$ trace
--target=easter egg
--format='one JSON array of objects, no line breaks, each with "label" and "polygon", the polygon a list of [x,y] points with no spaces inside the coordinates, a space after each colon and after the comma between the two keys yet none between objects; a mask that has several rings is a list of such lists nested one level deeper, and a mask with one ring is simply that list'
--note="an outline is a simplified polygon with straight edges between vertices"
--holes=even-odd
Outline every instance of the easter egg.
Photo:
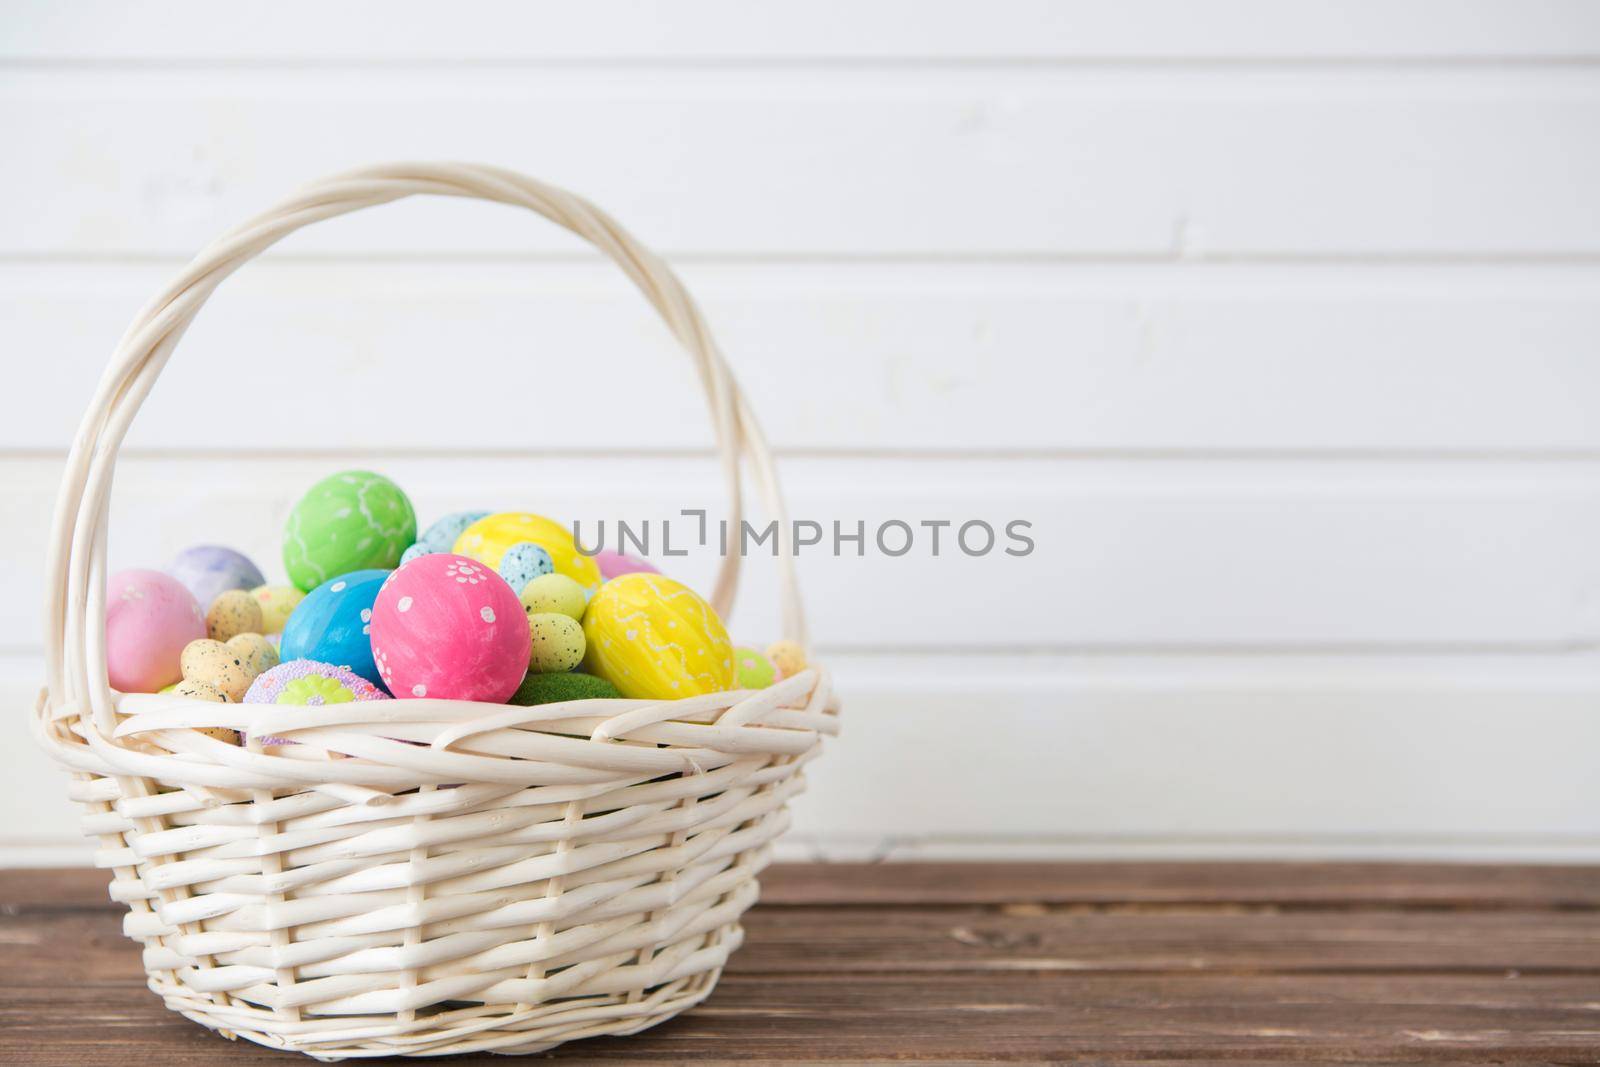
[{"label": "easter egg", "polygon": [[585,649],[585,638],[581,625],[568,615],[557,613],[528,614],[531,648],[528,670],[535,673],[569,672],[582,661]]},{"label": "easter egg", "polygon": [[530,631],[524,609],[508,584],[486,564],[459,555],[440,553],[420,557],[394,573],[381,587],[372,610],[371,633],[372,653],[382,679],[391,693],[401,697],[427,697],[500,703],[516,691],[528,668],[531,646]]},{"label": "easter egg", "polygon": [[208,635],[212,640],[225,641],[241,633],[260,633],[263,622],[262,612],[258,602],[247,590],[233,589],[220,594],[207,610],[206,621]]},{"label": "easter egg", "polygon": [[659,575],[633,572],[606,582],[590,601],[582,622],[587,643],[584,670],[610,682],[626,697],[650,699],[677,699],[732,689],[735,678],[732,646],[722,622],[708,603],[683,584]]},{"label": "easter egg", "polygon": [[452,551],[497,568],[506,552],[519,543],[532,542],[545,550],[550,556],[555,573],[564,574],[591,591],[604,581],[594,560],[580,553],[568,529],[555,521],[530,513],[497,513],[478,520],[464,530],[454,544]]},{"label": "easter egg", "polygon": [[249,590],[264,583],[265,579],[260,571],[248,557],[230,548],[217,545],[196,545],[178,554],[165,568],[166,572],[176,578],[191,591],[202,608],[208,608],[222,592],[237,589]]},{"label": "easter egg", "polygon": [[760,652],[746,647],[735,647],[734,652],[736,678],[739,689],[763,689],[773,684],[777,677],[775,668],[768,658]]},{"label": "easter egg", "polygon": [[516,691],[507,702],[514,705],[529,706],[585,699],[615,699],[621,695],[610,683],[598,677],[580,672],[540,673],[530,672]]},{"label": "easter egg", "polygon": [[790,640],[781,640],[768,646],[766,655],[782,679],[794,676],[806,668],[807,662],[804,650],[797,642]]},{"label": "easter egg", "polygon": [[660,573],[658,569],[649,563],[636,557],[615,551],[602,549],[592,557],[606,581],[625,573]]},{"label": "easter egg", "polygon": [[183,649],[181,660],[182,673],[184,681],[204,683],[215,687],[232,701],[241,700],[257,675],[239,653],[222,642],[204,638],[192,642]]},{"label": "easter egg", "polygon": [[283,633],[279,651],[283,661],[302,659],[340,665],[371,682],[380,683],[380,676],[374,661],[369,633],[373,605],[380,588],[391,572],[379,569],[367,569],[344,574],[323,583],[309,593],[291,615]]},{"label": "easter egg", "polygon": [[249,591],[255,598],[262,611],[262,627],[259,632],[265,635],[281,633],[289,616],[304,597],[304,592],[293,586],[259,585]]},{"label": "easter egg", "polygon": [[464,530],[473,524],[491,514],[488,510],[455,511],[433,522],[417,539],[418,543],[435,552],[451,552],[456,541]]},{"label": "easter egg", "polygon": [[260,633],[247,632],[234,636],[225,642],[254,674],[259,674],[277,665],[281,661],[278,649]]},{"label": "easter egg", "polygon": [[418,542],[408,547],[400,557],[399,566],[403,566],[418,557],[440,551],[446,551],[447,549],[436,549],[423,542]]},{"label": "easter egg", "polygon": [[[183,680],[170,689],[175,694],[194,699],[211,702],[232,703],[227,695],[208,683],[196,681]],[[230,728],[222,727],[195,727],[196,732],[213,739],[236,745],[240,743],[239,734]]]},{"label": "easter egg", "polygon": [[552,574],[554,568],[550,555],[545,549],[531,542],[521,542],[510,547],[501,558],[496,570],[516,592],[520,593],[532,579]]},{"label": "easter egg", "polygon": [[107,582],[105,632],[107,673],[111,687],[121,692],[154,692],[182,678],[181,655],[186,644],[205,637],[204,615],[195,597],[178,579],[159,571],[134,569],[117,573]]},{"label": "easter egg", "polygon": [[416,541],[416,518],[409,499],[391,480],[369,471],[346,471],[331,476],[314,485],[293,508],[285,529],[284,561],[290,579],[298,588],[309,591],[331,579],[358,570],[396,567],[405,548]]},{"label": "easter egg", "polygon": [[389,699],[388,695],[367,680],[341,666],[305,659],[295,659],[283,663],[259,676],[250,687],[244,698],[244,703],[314,706],[360,701]]},{"label": "easter egg", "polygon": [[562,614],[580,621],[588,604],[589,596],[584,587],[565,575],[552,573],[531,580],[522,589],[520,599],[529,615],[552,612]]}]

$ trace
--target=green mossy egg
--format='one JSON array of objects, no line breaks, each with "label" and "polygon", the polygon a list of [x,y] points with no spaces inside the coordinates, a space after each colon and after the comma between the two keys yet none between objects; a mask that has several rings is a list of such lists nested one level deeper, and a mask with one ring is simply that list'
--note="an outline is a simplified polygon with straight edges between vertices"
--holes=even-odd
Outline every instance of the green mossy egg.
[{"label": "green mossy egg", "polygon": [[284,563],[290,579],[300,590],[310,591],[331,578],[357,570],[396,568],[405,549],[416,541],[417,528],[414,508],[404,492],[387,477],[368,471],[347,471],[332,475],[313,486],[294,507],[284,531]]},{"label": "green mossy egg", "polygon": [[577,672],[564,673],[530,673],[507,703],[522,706],[531,706],[579,699],[615,699],[621,695],[609,682],[595,676]]}]

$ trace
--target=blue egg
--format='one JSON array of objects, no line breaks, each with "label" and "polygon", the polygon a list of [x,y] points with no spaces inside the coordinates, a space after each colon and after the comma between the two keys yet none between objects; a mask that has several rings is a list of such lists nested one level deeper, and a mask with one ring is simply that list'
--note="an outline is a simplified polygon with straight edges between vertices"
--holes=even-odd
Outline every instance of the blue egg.
[{"label": "blue egg", "polygon": [[399,566],[403,566],[415,558],[429,554],[434,554],[441,551],[422,542],[418,542],[408,547],[401,556]]},{"label": "blue egg", "polygon": [[450,552],[459,536],[467,527],[492,513],[487,511],[462,511],[448,514],[432,523],[418,538],[418,543],[429,547],[435,552]]},{"label": "blue egg", "polygon": [[499,573],[519,596],[526,585],[535,578],[552,573],[554,569],[552,558],[544,548],[531,542],[521,542],[511,546],[504,553],[497,569]]},{"label": "blue egg", "polygon": [[372,607],[380,588],[391,572],[383,569],[368,569],[351,572],[329,580],[311,591],[292,612],[285,625],[280,646],[281,660],[308,659],[343,667],[382,687],[372,653],[368,630]]}]

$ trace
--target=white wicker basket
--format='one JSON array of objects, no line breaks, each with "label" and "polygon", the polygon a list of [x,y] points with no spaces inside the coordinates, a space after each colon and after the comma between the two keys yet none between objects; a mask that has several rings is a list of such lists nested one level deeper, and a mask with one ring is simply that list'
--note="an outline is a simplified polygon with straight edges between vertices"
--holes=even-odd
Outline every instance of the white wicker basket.
[{"label": "white wicker basket", "polygon": [[[574,195],[505,170],[457,164],[391,164],[322,180],[208,247],[134,320],[111,361],[73,443],[54,520],[46,609],[48,680],[33,717],[39,742],[66,768],[115,898],[129,904],[124,932],[142,943],[150,987],[175,1011],[224,1034],[323,1058],[537,1051],[577,1037],[638,1032],[705,999],[742,936],[739,918],[758,896],[756,879],[823,735],[837,732],[837,707],[825,669],[811,668],[766,690],[729,692],[676,701],[592,700],[524,708],[429,699],[353,703],[318,709],[207,703],[109,690],[103,636],[107,505],[118,448],[134,415],[193,317],[219,282],[258,253],[305,224],[417,194],[475,197],[528,208],[584,237],[622,266],[694,359],[709,401],[736,524],[741,517],[740,456],[746,456],[769,513],[788,526],[764,439],[692,300],[671,271],[599,210]],[[276,752],[334,750],[357,758],[315,761],[210,739],[194,728],[217,726],[307,743]],[[788,546],[780,557],[785,637],[805,639]],[[738,554],[725,556],[711,601],[726,616],[738,577]]]}]

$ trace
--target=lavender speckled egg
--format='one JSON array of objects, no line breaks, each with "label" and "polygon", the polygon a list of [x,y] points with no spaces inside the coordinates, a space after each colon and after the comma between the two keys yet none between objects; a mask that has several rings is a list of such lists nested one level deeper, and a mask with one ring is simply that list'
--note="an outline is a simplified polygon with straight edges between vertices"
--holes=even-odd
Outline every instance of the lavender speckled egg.
[{"label": "lavender speckled egg", "polygon": [[297,659],[283,663],[259,676],[246,693],[243,703],[317,706],[357,701],[390,699],[387,694],[365,679],[340,666],[306,659]]},{"label": "lavender speckled egg", "polygon": [[633,556],[607,549],[603,549],[593,555],[594,561],[598,566],[603,577],[607,580],[622,574],[633,573],[660,573],[658,569],[648,562]]},{"label": "lavender speckled egg", "polygon": [[496,569],[516,593],[520,594],[529,582],[536,578],[553,573],[554,569],[552,558],[544,548],[531,542],[521,542],[510,547],[502,557]]},{"label": "lavender speckled egg", "polygon": [[424,697],[502,703],[515,692],[527,672],[531,645],[529,624],[520,601],[505,580],[483,563],[456,554],[431,554],[412,561],[384,583],[372,608],[371,636],[373,657],[388,689],[400,697]]},{"label": "lavender speckled egg", "polygon": [[181,657],[184,647],[192,641],[206,637],[202,611],[191,591],[175,578],[159,571],[134,569],[116,573],[107,584],[105,629],[107,667],[110,686],[121,692],[155,692],[182,678]]},{"label": "lavender speckled egg", "polygon": [[392,572],[379,569],[353,571],[327,581],[310,592],[291,616],[282,635],[280,654],[284,661],[303,659],[343,666],[370,682],[381,684],[380,676],[373,658],[369,630],[374,602],[382,585]]},{"label": "lavender speckled egg", "polygon": [[235,589],[251,590],[265,582],[264,576],[249,558],[235,550],[222,545],[196,545],[181,551],[164,570],[188,588],[203,609],[208,608],[222,592]]}]

